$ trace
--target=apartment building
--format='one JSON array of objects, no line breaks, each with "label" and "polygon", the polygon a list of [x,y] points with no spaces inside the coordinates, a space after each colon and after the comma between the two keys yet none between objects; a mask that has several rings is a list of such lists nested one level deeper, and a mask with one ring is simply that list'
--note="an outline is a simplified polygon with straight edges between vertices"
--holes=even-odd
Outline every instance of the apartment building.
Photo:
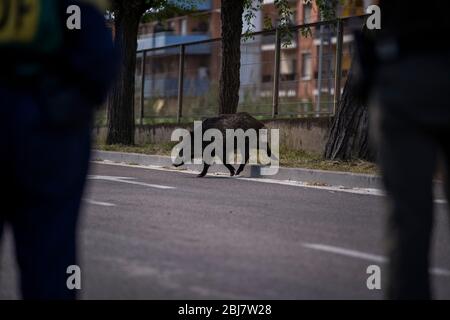
[{"label": "apartment building", "polygon": [[[171,18],[163,23],[158,22],[142,23],[139,28],[138,51],[156,48],[163,48],[146,52],[144,96],[152,103],[155,114],[172,114],[176,104],[178,81],[179,48],[173,45],[220,38],[220,0],[206,0],[198,4],[195,12],[188,15]],[[301,32],[293,32],[291,42],[283,45],[280,54],[280,81],[279,92],[281,113],[298,113],[299,109],[303,111],[328,112],[332,104],[332,96],[334,92],[334,67],[336,39],[333,28],[321,27],[311,27],[307,36]],[[270,106],[273,93],[273,87],[275,52],[275,32],[262,34],[244,41],[241,48],[241,78],[240,109],[265,114]],[[200,44],[185,46],[184,95],[187,105],[190,100],[200,108],[216,104],[220,67],[220,41],[211,41]],[[320,13],[313,0],[290,0],[292,15],[290,19],[293,25],[300,25],[320,21]],[[269,24],[274,27],[278,25],[278,13],[273,0],[263,0],[262,7],[253,19],[254,31],[261,31]],[[349,6],[339,8],[339,16],[346,16],[363,14],[365,1],[349,0]],[[347,52],[343,58],[343,77],[350,67],[350,56]],[[351,35],[345,35],[344,40],[344,51],[348,50],[348,45],[352,40]],[[142,67],[142,53],[138,53],[138,75]]]}]

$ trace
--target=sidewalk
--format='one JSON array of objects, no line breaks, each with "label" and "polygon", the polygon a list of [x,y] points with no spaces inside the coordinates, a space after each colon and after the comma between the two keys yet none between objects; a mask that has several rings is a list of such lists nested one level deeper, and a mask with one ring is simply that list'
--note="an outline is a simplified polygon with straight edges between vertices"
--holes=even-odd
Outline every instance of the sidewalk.
[{"label": "sidewalk", "polygon": [[[283,180],[300,181],[311,184],[330,186],[340,186],[348,188],[360,188],[381,189],[381,178],[375,175],[330,171],[318,170],[299,168],[286,168],[280,167],[278,173],[270,176],[266,175],[261,175],[261,167],[257,165],[247,165],[241,176],[245,177]],[[169,156],[148,155],[143,154],[93,150],[91,158],[94,161],[109,161],[117,163],[173,168],[171,160]],[[228,174],[228,170],[223,165],[214,165],[209,169],[209,173],[221,173]],[[201,171],[202,165],[193,165],[185,165],[188,169],[196,171]]]}]

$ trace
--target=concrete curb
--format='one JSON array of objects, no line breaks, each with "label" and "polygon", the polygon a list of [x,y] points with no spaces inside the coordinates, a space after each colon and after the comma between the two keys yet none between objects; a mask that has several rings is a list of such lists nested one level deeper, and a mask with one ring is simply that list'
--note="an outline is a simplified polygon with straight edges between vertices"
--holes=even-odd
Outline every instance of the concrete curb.
[{"label": "concrete curb", "polygon": [[[273,175],[261,175],[261,166],[253,165],[248,165],[241,175],[245,177],[260,178],[282,180],[289,180],[306,182],[319,185],[340,186],[351,188],[372,188],[377,189],[381,188],[381,177],[375,175],[350,173],[342,172],[318,170],[299,168],[280,168],[277,174]],[[109,151],[93,150],[91,157],[92,161],[109,161],[117,163],[122,163],[149,166],[168,167],[172,167],[171,157],[167,156],[149,155],[134,153],[115,152]],[[208,172],[215,173],[221,173],[228,174],[228,170],[224,167],[220,165],[213,165]],[[188,170],[201,171],[202,165],[196,165],[187,165]]]}]

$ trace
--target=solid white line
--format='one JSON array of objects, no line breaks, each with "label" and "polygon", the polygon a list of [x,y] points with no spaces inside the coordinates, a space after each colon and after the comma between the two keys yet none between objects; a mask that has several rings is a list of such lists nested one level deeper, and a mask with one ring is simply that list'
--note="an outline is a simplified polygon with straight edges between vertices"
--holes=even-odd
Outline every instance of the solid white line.
[{"label": "solid white line", "polygon": [[384,192],[380,189],[370,188],[351,188],[340,186],[328,186],[316,185],[306,182],[290,180],[279,180],[263,178],[255,178],[237,177],[237,179],[258,182],[273,184],[292,186],[305,188],[316,189],[335,192],[341,192],[357,194],[379,196],[383,196]]},{"label": "solid white line", "polygon": [[[337,247],[327,245],[311,243],[304,243],[303,247],[320,251],[332,253],[354,258],[370,261],[378,263],[385,263],[389,260],[386,257],[358,251]],[[441,268],[431,268],[430,271],[433,275],[440,276],[450,277],[450,270],[445,269]]]},{"label": "solid white line", "polygon": [[450,270],[439,268],[434,268],[430,269],[431,273],[438,276],[443,276],[450,277]]},{"label": "solid white line", "polygon": [[175,187],[163,185],[156,184],[152,184],[136,181],[133,180],[136,178],[130,177],[109,176],[97,175],[90,175],[89,177],[88,175],[88,179],[95,180],[101,180],[117,182],[130,184],[143,186],[167,190],[168,189],[176,189]]},{"label": "solid white line", "polygon": [[107,202],[96,201],[91,199],[83,199],[85,202],[90,204],[95,205],[111,207],[116,206],[115,204]]}]

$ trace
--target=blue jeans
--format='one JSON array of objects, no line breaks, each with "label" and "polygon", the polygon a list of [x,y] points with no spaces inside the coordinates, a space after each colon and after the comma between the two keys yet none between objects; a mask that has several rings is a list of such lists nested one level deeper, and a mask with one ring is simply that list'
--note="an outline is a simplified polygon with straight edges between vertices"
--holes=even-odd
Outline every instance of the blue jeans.
[{"label": "blue jeans", "polygon": [[[59,126],[48,119],[48,113],[39,94],[31,89],[23,90],[0,87],[0,162],[2,171],[4,191],[2,195],[0,218],[0,237],[4,223],[11,224],[14,236],[16,257],[19,266],[21,290],[24,299],[75,299],[76,292],[67,288],[67,267],[76,264],[76,238],[80,204],[88,167],[90,148],[90,117],[81,118],[72,126]],[[66,104],[62,108],[80,108],[87,116],[90,105],[77,105],[80,101],[71,104],[68,97],[54,100],[60,103],[66,99]]]}]

